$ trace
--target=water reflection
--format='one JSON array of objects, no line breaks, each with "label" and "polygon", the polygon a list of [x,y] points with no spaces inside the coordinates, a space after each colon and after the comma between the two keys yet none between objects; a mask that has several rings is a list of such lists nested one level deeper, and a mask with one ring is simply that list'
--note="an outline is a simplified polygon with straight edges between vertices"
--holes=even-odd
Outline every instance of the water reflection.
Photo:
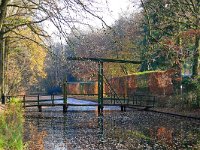
[{"label": "water reflection", "polygon": [[57,150],[68,149],[66,150],[81,149],[86,150],[93,149],[97,150],[98,149],[121,149],[125,150],[134,149],[196,149],[200,148],[200,121],[194,120],[188,120],[181,118],[147,112],[139,111],[129,111],[125,112],[115,111],[104,111],[104,114],[98,114],[94,111],[70,112],[63,114],[61,110],[60,112],[45,112],[41,113],[35,112],[28,112],[26,115],[26,124],[25,128],[28,128],[28,124],[31,123],[36,127],[38,132],[46,131],[47,135],[44,139],[44,143],[45,149],[52,150]]},{"label": "water reflection", "polygon": [[104,125],[103,118],[103,114],[99,114],[98,119],[98,131],[99,129],[98,134],[98,139],[101,143],[105,142],[104,133]]},{"label": "water reflection", "polygon": [[173,136],[173,130],[165,127],[160,126],[162,127],[154,128],[150,129],[150,137],[153,139],[157,139],[157,141],[158,141],[163,145],[167,145],[172,146]]}]

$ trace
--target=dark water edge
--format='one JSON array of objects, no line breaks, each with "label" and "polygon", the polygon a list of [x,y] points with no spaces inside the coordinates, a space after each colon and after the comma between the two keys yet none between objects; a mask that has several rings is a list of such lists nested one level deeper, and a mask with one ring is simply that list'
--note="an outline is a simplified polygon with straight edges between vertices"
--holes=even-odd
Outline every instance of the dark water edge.
[{"label": "dark water edge", "polygon": [[26,111],[25,128],[25,141],[30,141],[30,123],[36,129],[35,133],[37,134],[42,132],[42,131],[46,133],[43,143],[40,142],[39,144],[44,144],[44,149],[47,150],[115,150],[153,149],[157,150],[180,149],[200,149],[200,120],[189,119],[145,111],[129,110],[126,112],[121,112],[120,109],[108,108],[104,111],[103,115],[99,115],[95,108],[91,109],[85,108],[71,108],[67,113],[63,113],[61,108],[54,107],[53,109],[51,108],[44,109],[42,113],[37,111],[37,109],[28,110]]}]

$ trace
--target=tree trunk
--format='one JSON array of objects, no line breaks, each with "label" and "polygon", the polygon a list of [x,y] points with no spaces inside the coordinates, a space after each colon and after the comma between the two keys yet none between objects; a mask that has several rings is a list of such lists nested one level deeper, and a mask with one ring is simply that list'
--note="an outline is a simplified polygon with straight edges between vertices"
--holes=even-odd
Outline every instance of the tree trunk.
[{"label": "tree trunk", "polygon": [[3,30],[4,32],[3,28],[4,28],[3,26],[7,11],[7,4],[8,4],[10,0],[1,0],[0,5],[0,96],[1,96],[3,92],[4,94],[4,87],[5,73],[4,66],[5,46],[4,34]]},{"label": "tree trunk", "polygon": [[5,45],[4,35],[1,31],[0,34],[0,92],[1,94],[4,93],[4,84],[3,86],[4,82],[4,59]]},{"label": "tree trunk", "polygon": [[0,31],[1,31],[3,27],[3,23],[6,16],[7,9],[7,5],[10,0],[1,0],[0,5]]},{"label": "tree trunk", "polygon": [[144,16],[146,17],[148,29],[147,28],[148,32],[147,34],[145,31],[145,40],[146,42],[144,46],[146,47],[142,50],[141,56],[141,60],[146,60],[141,64],[141,68],[140,71],[143,71],[150,70],[150,67],[148,61],[149,63],[149,56],[148,54],[148,59],[146,55],[146,54],[153,49],[153,45],[151,44],[152,34],[152,25],[151,21],[150,14],[143,0],[140,0],[142,6],[144,10]]},{"label": "tree trunk", "polygon": [[[193,60],[192,73],[192,78],[194,78],[198,76],[199,59],[200,51],[200,35],[198,34],[196,34],[195,39],[195,45],[194,45],[195,47],[193,56]],[[195,21],[196,25],[195,23],[196,27],[196,30],[199,30],[199,18],[197,14],[196,16],[196,23]]]},{"label": "tree trunk", "polygon": [[198,76],[198,72],[199,62],[198,63],[199,59],[199,55],[200,43],[200,36],[198,35],[196,35],[195,40],[195,48],[193,56],[194,60],[193,61],[192,76],[193,79],[195,77]]},{"label": "tree trunk", "polygon": [[4,57],[4,67],[3,76],[4,74],[3,79],[3,84],[4,90],[3,90],[5,95],[6,94],[8,93],[8,86],[7,82],[8,84],[7,77],[6,72],[7,72],[8,58],[9,46],[9,42],[8,38],[5,38],[5,42]]}]

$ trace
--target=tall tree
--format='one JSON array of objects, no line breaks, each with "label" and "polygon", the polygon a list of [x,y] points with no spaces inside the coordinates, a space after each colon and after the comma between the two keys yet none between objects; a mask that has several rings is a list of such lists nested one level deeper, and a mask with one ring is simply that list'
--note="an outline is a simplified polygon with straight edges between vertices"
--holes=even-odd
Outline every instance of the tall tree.
[{"label": "tall tree", "polygon": [[200,15],[199,8],[199,1],[193,0],[180,0],[168,1],[164,0],[160,1],[156,0],[149,0],[145,1],[141,0],[142,6],[144,9],[143,13],[145,17],[144,22],[144,30],[145,36],[143,46],[147,51],[143,52],[149,57],[145,58],[149,63],[153,69],[160,68],[164,61],[164,67],[166,68],[170,67],[177,66],[181,67],[186,54],[188,50],[184,44],[185,42],[185,38],[182,33],[186,32],[195,31],[193,43],[191,53],[193,53],[192,59],[193,61],[193,77],[198,76],[199,43],[199,13]]}]

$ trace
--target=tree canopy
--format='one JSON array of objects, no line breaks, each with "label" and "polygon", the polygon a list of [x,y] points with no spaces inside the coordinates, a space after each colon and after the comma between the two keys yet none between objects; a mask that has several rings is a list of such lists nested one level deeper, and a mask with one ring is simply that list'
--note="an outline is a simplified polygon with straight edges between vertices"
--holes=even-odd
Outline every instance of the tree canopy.
[{"label": "tree canopy", "polygon": [[[65,75],[68,74],[72,80],[96,80],[97,64],[89,62],[72,62],[67,60],[67,57],[73,56],[80,57],[111,58],[116,59],[135,60],[139,60],[143,61],[142,65],[116,64],[105,64],[106,76],[111,77],[127,75],[137,71],[156,70],[165,70],[171,68],[179,69],[179,76],[182,72],[190,75],[194,78],[198,76],[199,68],[199,54],[200,48],[199,44],[200,32],[200,12],[199,8],[200,2],[195,0],[175,0],[171,1],[161,0],[140,0],[140,8],[137,13],[131,14],[121,14],[119,19],[112,25],[108,26],[99,14],[104,13],[101,9],[101,4],[96,1],[84,0],[85,1],[75,0],[70,1],[66,0],[45,0],[41,1],[37,0],[20,0],[16,1],[6,0],[1,0],[0,6],[0,81],[1,93],[15,93],[29,89],[31,85],[38,83],[40,90],[48,89],[55,86],[60,86]],[[102,28],[94,29],[92,25],[93,18],[98,18],[103,24]],[[50,28],[54,26],[51,32],[57,35],[52,38],[49,34]],[[48,87],[42,87],[42,85],[48,85]],[[86,28],[92,30],[85,30]],[[61,43],[58,43],[60,39]]]}]

